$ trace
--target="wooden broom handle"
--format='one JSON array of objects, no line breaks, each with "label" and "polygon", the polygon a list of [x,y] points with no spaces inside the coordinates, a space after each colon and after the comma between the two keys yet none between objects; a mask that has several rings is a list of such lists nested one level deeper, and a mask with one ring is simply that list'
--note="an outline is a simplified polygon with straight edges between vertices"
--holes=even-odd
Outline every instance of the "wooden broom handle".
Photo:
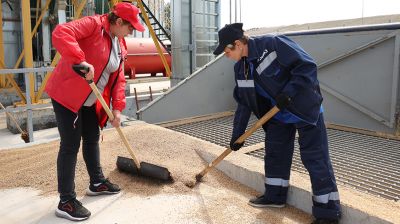
[{"label": "wooden broom handle", "polygon": [[[99,91],[97,87],[93,81],[89,82],[89,84],[91,88],[95,94],[97,98],[100,102],[102,106],[111,120],[114,120],[114,116],[111,111],[104,99]],[[140,162],[135,155],[126,137],[122,131],[120,127],[115,127],[119,134],[123,142],[131,156],[134,162],[138,169],[140,169]]]},{"label": "wooden broom handle", "polygon": [[[242,143],[250,136],[259,128],[269,120],[277,113],[279,112],[279,109],[275,106],[269,111],[261,118],[248,130],[238,138],[235,142],[236,143]],[[208,166],[201,171],[198,175],[198,176],[203,177],[207,172],[218,164],[228,155],[233,151],[231,150],[229,146],[223,153],[218,156],[215,160],[208,164]]]},{"label": "wooden broom handle", "polygon": [[20,132],[20,133],[24,133],[24,132],[19,125],[14,116],[10,113],[6,111],[6,109],[0,101],[0,105],[3,110],[4,108],[5,113],[12,119],[15,124],[17,128]]}]

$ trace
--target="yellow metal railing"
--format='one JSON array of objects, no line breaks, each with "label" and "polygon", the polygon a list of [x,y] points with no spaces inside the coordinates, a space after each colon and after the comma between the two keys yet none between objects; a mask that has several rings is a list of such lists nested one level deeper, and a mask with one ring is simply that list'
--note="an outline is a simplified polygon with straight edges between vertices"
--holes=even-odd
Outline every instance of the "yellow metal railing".
[{"label": "yellow metal railing", "polygon": [[[36,96],[36,99],[40,99],[41,98],[45,87],[48,80],[52,73],[53,72],[48,72],[45,77],[40,88],[39,88],[38,92]],[[75,14],[74,19],[78,19],[80,16],[86,3],[86,0],[82,0],[79,5],[75,12]],[[51,65],[49,66],[53,67],[56,65],[61,57],[59,53],[57,52],[53,59]]]},{"label": "yellow metal railing", "polygon": [[[36,24],[31,33],[31,38],[33,38],[36,33],[39,26],[44,16],[47,11],[50,4],[52,0],[47,0],[45,6],[41,11],[41,14],[37,20]],[[13,86],[17,93],[20,97],[21,98],[23,103],[26,103],[26,100],[24,95],[23,94],[21,89],[19,88],[17,83],[15,82],[14,77],[12,74],[7,74],[6,77],[9,83]],[[19,67],[21,62],[25,55],[25,47],[20,54],[19,58],[18,58],[16,63],[14,66],[15,69]],[[4,60],[1,61],[3,68],[7,67],[4,64]],[[30,16],[30,11],[29,14]],[[32,58],[32,53],[31,56]]]},{"label": "yellow metal railing", "polygon": [[[31,24],[31,22],[30,1],[23,1],[21,2],[22,6],[22,15],[23,35],[25,54],[25,67],[28,68],[33,68],[33,62],[32,45]],[[30,88],[31,102],[37,102],[35,101],[34,92],[34,75],[33,73],[29,73],[29,82]],[[28,85],[28,83],[25,84]]]},{"label": "yellow metal railing", "polygon": [[[22,1],[22,7],[24,38],[25,47],[20,54],[14,67],[14,68],[18,68],[24,57],[25,59],[25,67],[33,67],[32,48],[32,39],[36,33],[38,28],[41,23],[44,16],[47,11],[52,0],[47,0],[45,5],[42,9],[39,17],[36,16],[36,22],[35,26],[31,32],[29,32],[31,28],[30,23],[30,5],[29,1]],[[171,71],[161,47],[158,41],[153,28],[150,23],[149,18],[143,5],[142,0],[131,0],[131,2],[136,1],[137,5],[140,9],[151,36],[154,42],[166,71],[166,76],[171,77]],[[0,76],[0,88],[9,86],[10,85],[14,88],[24,104],[26,103],[26,98],[16,82],[15,82],[13,74],[8,74],[4,76]],[[32,97],[32,102],[35,103],[41,98],[47,82],[52,72],[48,72],[45,77],[35,97],[34,90],[34,78],[33,74],[29,74],[30,80],[30,94]],[[83,0],[79,2],[78,0],[73,0],[74,7],[79,4],[75,11],[75,19],[79,18],[87,1]],[[4,50],[2,30],[0,30],[0,68],[6,68],[4,61]],[[52,61],[50,66],[54,67],[58,62],[61,57],[59,53],[57,52]],[[109,0],[110,8],[115,4],[121,1],[118,0]],[[0,25],[2,21],[1,11],[1,5],[0,8]]]}]

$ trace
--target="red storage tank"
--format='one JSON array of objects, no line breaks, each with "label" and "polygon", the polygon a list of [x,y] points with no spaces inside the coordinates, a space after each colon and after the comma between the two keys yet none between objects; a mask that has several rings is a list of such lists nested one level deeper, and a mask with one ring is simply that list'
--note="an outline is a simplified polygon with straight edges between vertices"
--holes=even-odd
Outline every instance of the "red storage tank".
[{"label": "red storage tank", "polygon": [[[149,73],[154,76],[158,73],[163,73],[163,76],[166,76],[165,68],[159,55],[156,47],[152,39],[153,38],[132,38],[126,37],[127,51],[128,51],[127,60],[124,67],[125,68],[125,72],[131,79],[135,78],[136,74],[144,74]],[[165,49],[160,45],[169,66],[171,69],[171,57]]]}]

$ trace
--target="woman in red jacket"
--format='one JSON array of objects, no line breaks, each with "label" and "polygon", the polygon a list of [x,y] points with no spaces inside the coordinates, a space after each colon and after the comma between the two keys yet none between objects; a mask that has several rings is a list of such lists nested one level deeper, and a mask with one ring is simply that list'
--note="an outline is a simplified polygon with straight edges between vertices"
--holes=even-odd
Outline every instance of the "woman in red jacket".
[{"label": "woman in red jacket", "polygon": [[[119,126],[121,112],[125,107],[125,81],[123,69],[123,63],[127,53],[124,37],[136,30],[143,32],[144,28],[138,18],[139,10],[130,3],[117,3],[109,14],[84,17],[84,18],[67,23],[58,25],[52,33],[52,39],[53,45],[62,56],[46,86],[46,91],[51,98],[61,139],[57,162],[58,190],[60,194],[60,201],[56,210],[57,216],[76,221],[88,219],[91,214],[76,198],[74,179],[77,155],[82,137],[82,151],[90,179],[87,195],[115,194],[120,192],[120,188],[104,177],[100,163],[99,144],[99,127],[103,128],[107,121],[107,116],[101,105],[85,80],[93,80],[108,104],[112,104],[114,119],[109,122],[115,127]],[[84,79],[72,70],[74,63],[89,67],[89,71]]]}]

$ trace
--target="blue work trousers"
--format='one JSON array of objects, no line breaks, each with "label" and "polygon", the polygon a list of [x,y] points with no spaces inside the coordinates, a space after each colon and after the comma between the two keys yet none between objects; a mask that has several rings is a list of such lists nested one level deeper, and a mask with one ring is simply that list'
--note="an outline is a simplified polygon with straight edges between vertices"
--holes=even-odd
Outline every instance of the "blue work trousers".
[{"label": "blue work trousers", "polygon": [[339,196],[331,161],[329,155],[326,129],[323,118],[323,114],[321,112],[318,122],[314,125],[309,124],[302,122],[295,124],[288,124],[280,122],[276,120],[271,120],[263,126],[266,133],[265,144],[265,174],[266,178],[265,185],[266,186],[265,195],[268,200],[278,203],[286,203],[294,146],[296,129],[298,132],[298,139],[301,159],[310,176],[312,186],[313,200],[313,217],[320,218],[339,219],[341,215]]}]

